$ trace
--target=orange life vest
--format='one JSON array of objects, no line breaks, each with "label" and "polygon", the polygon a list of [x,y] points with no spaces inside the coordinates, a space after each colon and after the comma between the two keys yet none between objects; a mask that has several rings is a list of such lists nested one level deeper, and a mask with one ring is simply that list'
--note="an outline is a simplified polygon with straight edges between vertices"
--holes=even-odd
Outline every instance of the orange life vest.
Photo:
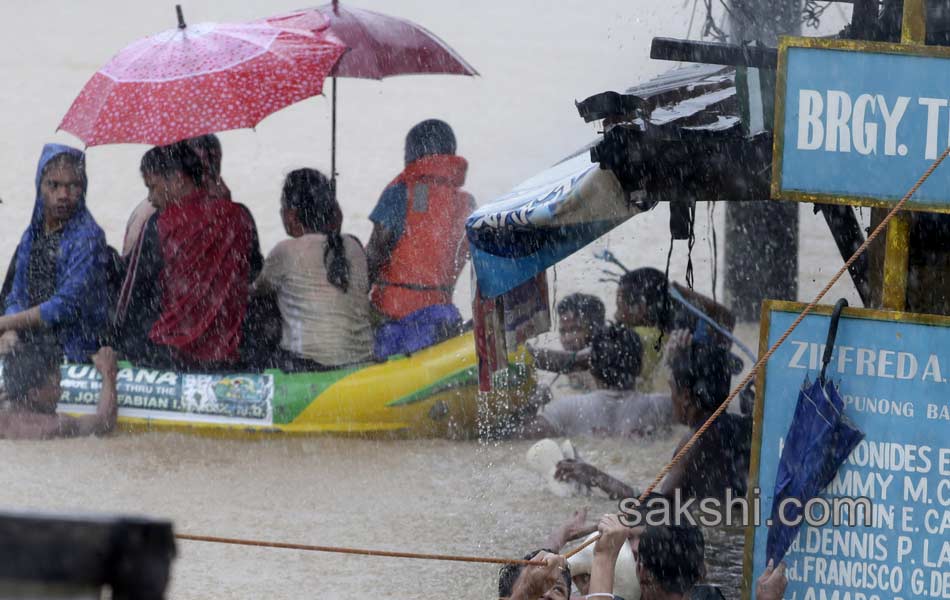
[{"label": "orange life vest", "polygon": [[406,191],[406,214],[403,232],[392,251],[389,261],[381,269],[371,295],[374,306],[390,319],[400,319],[420,309],[439,304],[451,304],[453,288],[464,264],[455,264],[459,245],[465,243],[465,221],[474,208],[473,197],[461,189],[465,181],[467,162],[461,157],[453,155],[429,155],[412,162],[389,186],[404,184]]}]

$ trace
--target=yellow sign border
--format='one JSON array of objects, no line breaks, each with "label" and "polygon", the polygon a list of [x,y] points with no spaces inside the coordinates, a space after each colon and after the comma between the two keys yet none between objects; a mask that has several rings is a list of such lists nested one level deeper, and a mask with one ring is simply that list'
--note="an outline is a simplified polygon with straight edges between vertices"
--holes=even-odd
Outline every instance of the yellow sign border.
[{"label": "yellow sign border", "polygon": [[[758,487],[762,444],[762,424],[764,409],[764,397],[766,381],[766,370],[764,364],[757,374],[755,382],[756,390],[753,414],[753,429],[748,481],[748,498],[751,504],[753,490]],[[950,328],[950,317],[935,315],[857,308],[845,308],[841,314],[846,317],[869,320],[917,324]],[[767,300],[762,303],[758,356],[764,356],[769,348],[769,339],[771,324],[771,313],[776,312],[799,314],[808,306],[803,303],[774,300]],[[742,600],[750,600],[755,579],[759,574],[752,573],[753,563],[755,527],[751,522],[745,529],[742,589]],[[809,314],[830,315],[834,307],[830,305],[818,305]],[[762,507],[767,510],[771,507]]]},{"label": "yellow sign border", "polygon": [[[773,200],[786,200],[804,202],[886,208],[892,208],[898,200],[886,200],[861,196],[849,196],[781,190],[781,181],[784,141],[785,102],[787,83],[787,56],[789,48],[819,49],[869,53],[894,54],[950,59],[950,47],[927,46],[853,40],[837,40],[817,38],[782,37],[779,42],[776,78],[776,88],[772,170],[770,192]],[[924,204],[910,200],[905,206],[905,210],[922,211],[937,213],[950,213],[950,202],[942,204]]]}]

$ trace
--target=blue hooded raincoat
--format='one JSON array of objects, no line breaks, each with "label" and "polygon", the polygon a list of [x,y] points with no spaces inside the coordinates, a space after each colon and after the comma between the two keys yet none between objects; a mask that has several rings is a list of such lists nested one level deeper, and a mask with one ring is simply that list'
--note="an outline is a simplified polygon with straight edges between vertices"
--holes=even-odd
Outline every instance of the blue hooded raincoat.
[{"label": "blue hooded raincoat", "polygon": [[[56,283],[54,295],[39,306],[42,320],[56,335],[68,360],[76,362],[88,362],[90,355],[98,350],[100,336],[107,321],[109,301],[106,286],[108,250],[104,233],[86,207],[84,186],[76,212],[63,228],[56,268]],[[10,295],[6,298],[5,315],[13,314],[30,309],[28,276],[30,255],[33,242],[43,226],[43,203],[40,187],[41,176],[45,166],[57,155],[67,153],[80,157],[84,156],[80,150],[57,144],[46,144],[43,149],[36,172],[36,201],[30,225],[23,235],[17,249],[14,281]]]}]

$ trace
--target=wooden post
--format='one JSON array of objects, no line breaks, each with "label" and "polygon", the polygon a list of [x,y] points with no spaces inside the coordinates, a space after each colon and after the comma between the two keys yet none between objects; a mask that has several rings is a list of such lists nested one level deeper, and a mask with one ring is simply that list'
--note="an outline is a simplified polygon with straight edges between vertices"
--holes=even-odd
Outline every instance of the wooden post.
[{"label": "wooden post", "polygon": [[[905,310],[907,303],[908,263],[910,247],[911,216],[907,211],[896,214],[889,224],[887,232],[883,276],[882,304],[885,309],[900,311]],[[901,40],[903,44],[924,45],[926,32],[926,11],[925,0],[904,0],[903,7],[902,33]]]},{"label": "wooden post", "polygon": [[[726,303],[740,321],[755,321],[759,318],[761,301],[766,298],[796,298],[798,291],[799,207],[796,203],[772,202],[767,197],[758,202],[725,202],[724,289]],[[779,35],[798,35],[800,31],[801,10],[799,2],[776,2],[772,0],[732,0],[736,4],[741,4],[741,10],[729,10],[730,41],[736,43],[758,41],[775,48]]]}]

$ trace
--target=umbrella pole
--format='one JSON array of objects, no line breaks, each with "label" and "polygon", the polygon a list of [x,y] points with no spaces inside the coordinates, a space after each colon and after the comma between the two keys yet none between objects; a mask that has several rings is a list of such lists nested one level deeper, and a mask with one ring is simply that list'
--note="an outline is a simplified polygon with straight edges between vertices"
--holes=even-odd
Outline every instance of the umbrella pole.
[{"label": "umbrella pole", "polygon": [[332,106],[331,113],[331,187],[335,193],[337,171],[336,170],[336,128],[337,106],[337,79],[334,75],[332,79],[332,98],[331,102]]}]

